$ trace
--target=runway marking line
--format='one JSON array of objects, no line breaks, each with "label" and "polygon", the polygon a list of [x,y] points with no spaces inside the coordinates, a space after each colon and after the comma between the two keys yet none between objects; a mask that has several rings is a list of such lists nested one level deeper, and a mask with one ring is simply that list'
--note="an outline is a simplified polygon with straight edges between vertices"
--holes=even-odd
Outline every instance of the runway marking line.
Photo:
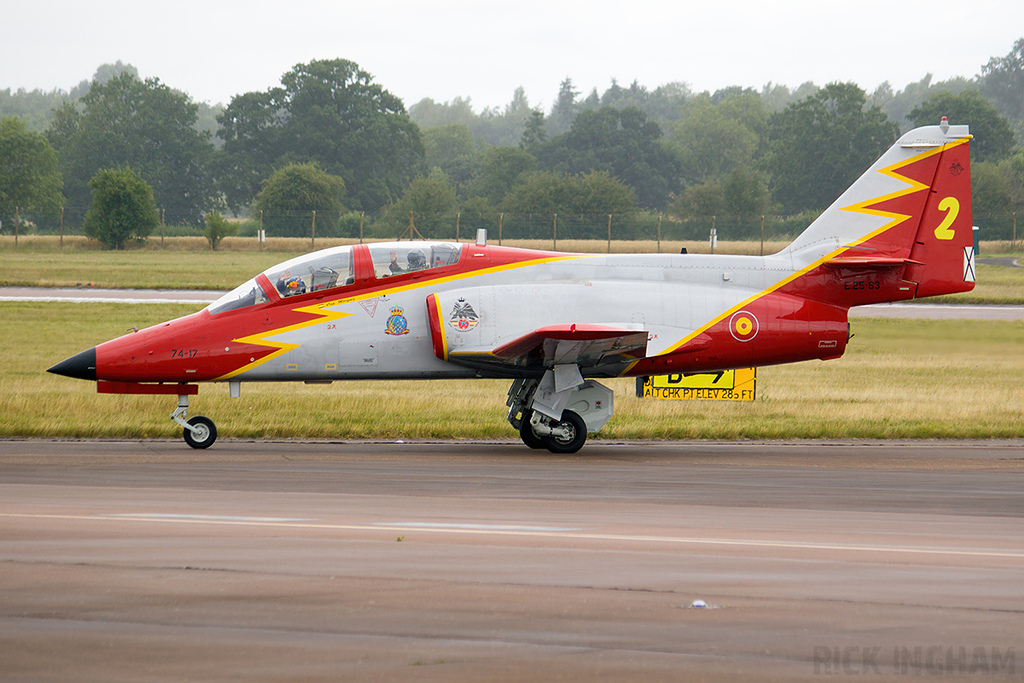
[{"label": "runway marking line", "polygon": [[825,550],[975,557],[1024,558],[1024,551],[998,550],[973,550],[948,548],[826,543],[765,541],[747,539],[733,539],[632,535],[553,530],[532,530],[528,527],[520,528],[503,528],[499,525],[479,525],[487,528],[475,528],[471,525],[454,525],[422,523],[402,523],[337,524],[306,522],[265,521],[269,518],[224,517],[195,515],[126,514],[67,515],[17,513],[0,513],[0,518],[50,519],[94,521],[149,522],[226,526],[244,526],[338,531],[419,531],[431,533],[484,536],[489,535],[564,539],[571,540],[700,545],[816,550]]},{"label": "runway marking line", "polygon": [[65,303],[109,303],[132,304],[187,304],[206,305],[211,302],[205,300],[191,299],[159,298],[131,298],[109,297],[85,297],[63,296],[25,297],[0,295],[0,302],[42,302]]}]

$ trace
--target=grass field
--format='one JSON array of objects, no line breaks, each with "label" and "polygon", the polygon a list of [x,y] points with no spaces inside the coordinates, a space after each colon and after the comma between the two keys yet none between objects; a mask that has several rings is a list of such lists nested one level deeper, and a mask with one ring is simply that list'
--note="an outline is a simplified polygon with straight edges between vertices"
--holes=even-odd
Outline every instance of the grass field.
[{"label": "grass field", "polygon": [[[746,403],[661,401],[635,398],[633,379],[607,381],[616,392],[616,415],[596,439],[931,438],[1024,437],[1024,323],[1008,322],[854,319],[854,337],[844,358],[758,369],[757,401]],[[0,372],[0,437],[179,437],[180,430],[168,419],[175,397],[97,395],[94,383],[50,375],[44,369],[73,354],[125,332],[131,325],[141,327],[195,311],[193,306],[0,302],[0,330],[8,348]],[[189,412],[214,418],[222,437],[419,438],[517,438],[504,418],[507,381],[471,380],[422,382],[338,382],[331,385],[244,384],[240,399],[230,399],[226,384],[203,385]]]},{"label": "grass field", "polygon": [[[59,248],[56,237],[23,237],[15,249],[12,236],[2,236],[0,240],[0,286],[33,286],[56,287],[91,286],[105,288],[178,289],[230,289],[271,266],[310,249],[310,240],[275,238],[260,252],[252,239],[226,238],[222,250],[211,252],[204,238],[190,237],[167,238],[162,250],[158,238],[151,238],[145,248],[125,251],[102,251],[91,248],[96,245],[80,237],[66,237],[64,249]],[[978,264],[977,269],[978,284],[969,294],[935,298],[931,302],[1024,305],[1024,268],[1011,268]],[[611,246],[613,253],[655,253],[659,247],[655,241],[612,241]],[[559,241],[558,250],[591,253],[607,251],[607,243],[600,241]],[[716,253],[759,255],[762,245],[758,242],[722,242]],[[683,246],[691,253],[708,253],[707,242],[672,242],[662,241],[661,253],[678,253]],[[506,245],[539,249],[551,249],[550,240],[505,240]],[[1009,254],[1009,243],[982,243],[982,254]],[[317,240],[317,249],[354,241],[350,240]],[[765,253],[774,253],[786,245],[780,242],[769,242],[764,245]]]}]

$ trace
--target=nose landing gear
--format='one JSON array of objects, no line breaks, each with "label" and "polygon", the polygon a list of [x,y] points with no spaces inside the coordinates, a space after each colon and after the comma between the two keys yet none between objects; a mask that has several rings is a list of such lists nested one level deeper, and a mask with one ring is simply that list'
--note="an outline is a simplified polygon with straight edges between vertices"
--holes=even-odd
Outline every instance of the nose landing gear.
[{"label": "nose landing gear", "polygon": [[197,449],[204,449],[210,447],[215,441],[217,437],[217,430],[213,421],[205,416],[196,416],[186,421],[188,405],[188,394],[179,394],[177,408],[170,416],[172,420],[183,427],[183,438],[190,447]]}]

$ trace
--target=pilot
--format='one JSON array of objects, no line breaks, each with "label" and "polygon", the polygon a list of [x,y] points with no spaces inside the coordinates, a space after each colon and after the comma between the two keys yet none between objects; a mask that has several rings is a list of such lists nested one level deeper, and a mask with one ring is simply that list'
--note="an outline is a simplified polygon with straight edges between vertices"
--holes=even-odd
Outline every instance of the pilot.
[{"label": "pilot", "polygon": [[402,268],[397,262],[397,251],[392,249],[390,253],[391,261],[389,268],[392,273],[398,273],[418,271],[427,267],[426,259],[422,250],[414,249],[409,252],[407,256],[407,268]]},{"label": "pilot", "polygon": [[299,277],[291,276],[291,271],[287,271],[280,276],[276,284],[278,291],[284,296],[292,296],[306,293],[306,286],[303,280]]}]

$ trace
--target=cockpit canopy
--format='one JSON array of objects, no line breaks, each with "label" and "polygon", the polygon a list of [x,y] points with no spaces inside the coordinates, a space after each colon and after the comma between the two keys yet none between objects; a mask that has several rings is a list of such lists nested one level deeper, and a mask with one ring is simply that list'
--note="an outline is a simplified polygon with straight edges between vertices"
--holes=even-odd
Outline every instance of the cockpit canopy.
[{"label": "cockpit canopy", "polygon": [[375,243],[369,245],[369,252],[373,264],[374,276],[379,279],[399,274],[436,268],[457,263],[460,257],[463,245],[455,243],[398,242],[396,243]]},{"label": "cockpit canopy", "polygon": [[[290,297],[354,284],[356,277],[354,246],[340,246],[303,255],[271,267],[262,273],[280,297]],[[432,242],[391,242],[369,244],[369,254],[374,272],[360,275],[363,279],[381,279],[405,273],[431,269],[458,263],[464,246],[458,243]],[[271,298],[261,285],[258,276],[237,287],[210,305],[208,309],[211,315],[267,302]]]}]

